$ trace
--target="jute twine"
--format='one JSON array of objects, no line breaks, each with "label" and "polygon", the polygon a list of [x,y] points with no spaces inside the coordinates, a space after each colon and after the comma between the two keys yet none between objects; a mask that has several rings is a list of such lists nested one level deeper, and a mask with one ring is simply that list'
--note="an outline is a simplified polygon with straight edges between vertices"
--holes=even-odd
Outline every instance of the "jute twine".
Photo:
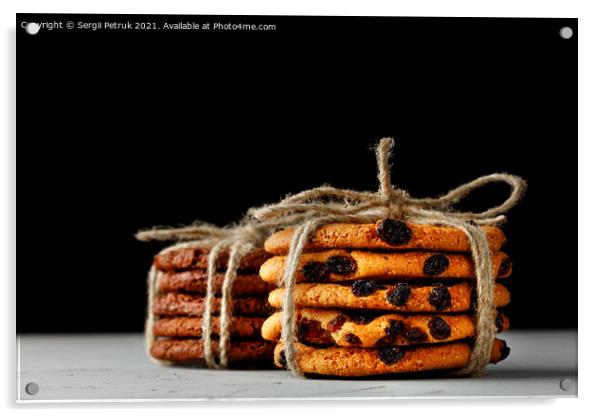
[{"label": "jute twine", "polygon": [[[292,238],[281,284],[285,287],[282,314],[282,337],[287,365],[294,374],[303,375],[296,361],[295,334],[295,304],[294,299],[296,274],[303,249],[318,228],[329,223],[368,223],[387,218],[402,219],[413,223],[446,225],[461,230],[468,238],[475,269],[477,302],[476,315],[476,334],[468,365],[457,371],[458,375],[481,376],[489,361],[495,333],[493,296],[494,282],[491,254],[486,236],[479,226],[502,224],[506,219],[504,213],[519,202],[526,188],[526,182],[520,177],[504,173],[497,173],[480,177],[460,186],[437,198],[412,198],[407,191],[397,188],[391,183],[390,158],[394,142],[392,138],[382,138],[376,150],[379,186],[378,192],[362,192],[325,186],[312,189],[290,196],[275,204],[249,210],[249,214],[261,222],[299,224]],[[510,196],[501,204],[481,212],[457,212],[451,207],[473,191],[488,184],[505,181],[511,188]]]},{"label": "jute twine", "polygon": [[[222,228],[206,223],[199,223],[180,228],[171,228],[144,230],[137,233],[136,238],[142,241],[160,240],[167,241],[181,241],[162,250],[159,254],[164,254],[175,250],[187,248],[199,248],[208,250],[207,282],[204,309],[201,321],[204,354],[206,363],[211,368],[228,367],[228,353],[230,338],[232,288],[241,259],[255,249],[262,246],[269,229],[258,225],[254,222],[247,222],[238,225]],[[216,363],[211,347],[211,311],[215,294],[215,281],[219,256],[226,251],[230,254],[221,290],[222,297],[220,306],[219,339],[219,364]],[[152,265],[148,277],[148,292],[147,315],[145,327],[145,335],[147,350],[150,357],[150,349],[156,338],[153,331],[154,320],[153,307],[155,297],[158,292],[157,284],[161,273]],[[157,361],[161,363],[170,363],[167,361]]]},{"label": "jute twine", "polygon": [[[237,275],[237,270],[243,257],[255,249],[262,248],[265,240],[276,228],[296,224],[301,217],[296,214],[280,218],[277,222],[272,221],[258,222],[248,217],[239,223],[225,227],[220,227],[206,223],[196,223],[189,226],[174,228],[157,228],[139,231],[136,235],[137,239],[143,241],[177,241],[179,242],[162,250],[160,255],[171,251],[188,248],[198,248],[208,250],[207,280],[201,325],[203,341],[204,358],[208,367],[215,368],[228,368],[228,353],[230,342],[230,331],[232,316],[232,287]],[[222,297],[220,306],[219,323],[219,365],[215,360],[211,347],[211,311],[215,295],[215,283],[219,255],[228,252],[228,261],[221,290]],[[155,316],[153,312],[154,300],[158,293],[158,282],[163,272],[156,269],[154,265],[149,269],[147,284],[148,292],[145,337],[147,352],[151,359],[163,364],[169,364],[170,362],[153,358],[149,351],[156,338],[153,331]]]}]

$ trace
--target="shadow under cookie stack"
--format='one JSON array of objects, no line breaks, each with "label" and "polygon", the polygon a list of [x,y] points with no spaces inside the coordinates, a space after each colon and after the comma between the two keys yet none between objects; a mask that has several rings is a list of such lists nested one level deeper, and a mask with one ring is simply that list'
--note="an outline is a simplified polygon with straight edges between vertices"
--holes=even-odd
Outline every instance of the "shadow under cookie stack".
[{"label": "shadow under cookie stack", "polygon": [[[462,231],[446,226],[407,223],[387,218],[374,224],[330,224],[319,228],[304,248],[296,275],[295,293],[296,363],[303,374],[348,377],[457,369],[466,366],[470,360],[472,341],[476,333],[474,311],[476,300],[474,267],[467,237]],[[500,250],[506,238],[499,227],[482,226],[492,253],[493,274],[495,278],[494,303],[497,309],[506,306],[510,300],[510,292],[500,281],[512,273],[512,264],[508,256]],[[265,243],[265,250],[275,256],[261,265],[260,276],[266,284],[277,285],[283,277],[289,245],[295,230],[290,228],[274,233]],[[267,341],[279,342],[281,334],[281,312],[276,312],[263,323],[262,335]],[[490,363],[496,363],[506,358],[510,350],[504,341],[496,338],[490,354]],[[277,288],[269,294],[269,304],[277,310],[283,307],[284,288]],[[510,322],[504,314],[496,310],[494,321],[497,332],[507,330]],[[281,340],[274,351],[274,361],[277,367],[287,367]]]},{"label": "shadow under cookie stack", "polygon": [[[185,248],[171,250],[155,255],[154,266],[158,272],[155,296],[151,308],[154,315],[152,330],[155,339],[150,347],[150,355],[157,359],[180,364],[203,364],[205,356],[201,323],[205,307],[205,298],[207,287],[208,250],[196,248]],[[274,286],[259,279],[258,268],[270,256],[262,250],[256,250],[242,258],[232,289],[232,324],[229,330],[231,338],[228,353],[228,364],[235,366],[262,366],[270,363],[273,356],[274,343],[260,338],[261,326],[265,319],[273,310],[267,303],[267,295]],[[211,322],[212,354],[218,357],[218,340],[220,321],[221,290],[228,261],[228,252],[218,257],[214,286],[216,296],[213,300]]]}]

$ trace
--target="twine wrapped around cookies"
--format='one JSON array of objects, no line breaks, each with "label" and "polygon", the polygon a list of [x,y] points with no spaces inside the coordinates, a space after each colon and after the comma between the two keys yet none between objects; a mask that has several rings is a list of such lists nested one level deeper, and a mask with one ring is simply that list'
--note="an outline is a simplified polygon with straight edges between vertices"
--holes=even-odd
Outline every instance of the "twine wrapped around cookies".
[{"label": "twine wrapped around cookies", "polygon": [[[284,291],[282,314],[282,337],[287,365],[295,375],[303,375],[296,361],[295,334],[295,304],[294,299],[296,274],[303,249],[319,227],[331,223],[369,223],[386,218],[401,219],[415,223],[444,225],[459,229],[466,235],[470,244],[476,278],[477,307],[476,312],[476,334],[469,362],[466,367],[455,372],[459,375],[481,376],[488,362],[495,334],[493,294],[494,284],[491,255],[486,236],[479,226],[500,224],[506,220],[504,213],[517,204],[526,190],[526,181],[519,177],[504,173],[499,173],[483,176],[460,186],[437,198],[412,198],[407,191],[394,187],[391,182],[390,159],[394,142],[393,138],[382,138],[376,150],[379,186],[378,192],[362,192],[325,186],[304,191],[286,198],[275,204],[249,210],[249,214],[259,221],[278,226],[279,222],[299,225],[292,237],[282,280]],[[502,204],[481,212],[461,212],[452,210],[452,206],[477,189],[494,182],[506,182],[511,188],[510,196]]]},{"label": "twine wrapped around cookies", "polygon": [[[206,223],[196,223],[189,226],[174,228],[158,228],[139,231],[136,235],[137,239],[143,241],[180,241],[160,251],[160,255],[174,250],[189,248],[199,248],[208,250],[207,282],[204,309],[201,319],[204,355],[207,366],[213,368],[227,368],[232,312],[232,289],[236,276],[238,267],[243,257],[256,249],[261,249],[266,238],[278,228],[295,225],[306,216],[293,214],[281,217],[276,221],[267,221],[259,222],[248,217],[239,223],[226,227],[220,227]],[[228,261],[221,290],[222,295],[219,318],[219,366],[215,361],[211,347],[211,310],[214,298],[216,273],[219,254],[228,252]],[[148,289],[147,316],[145,326],[145,336],[147,351],[150,357],[150,348],[156,339],[153,332],[154,320],[153,307],[154,299],[158,292],[157,285],[161,272],[153,265],[149,270],[147,283]],[[170,361],[156,360],[160,363],[166,364]]]},{"label": "twine wrapped around cookies", "polygon": [[[210,224],[202,223],[180,228],[171,228],[144,230],[137,233],[136,238],[142,241],[160,240],[167,241],[184,241],[162,249],[160,255],[174,250],[188,248],[200,248],[209,250],[207,273],[207,282],[204,309],[201,319],[204,355],[207,366],[213,368],[228,367],[228,353],[230,338],[232,288],[241,259],[256,248],[261,248],[266,237],[270,230],[268,224],[260,225],[255,222],[250,221],[238,225],[222,228]],[[216,362],[211,347],[211,311],[215,290],[214,286],[219,255],[227,251],[229,252],[228,262],[222,287],[222,299],[220,308],[219,341],[219,366]],[[153,307],[154,299],[157,293],[157,284],[160,272],[153,265],[149,271],[148,280],[148,307],[145,329],[145,336],[148,353],[155,338],[153,331],[154,320]],[[158,361],[163,364],[169,361]]]}]

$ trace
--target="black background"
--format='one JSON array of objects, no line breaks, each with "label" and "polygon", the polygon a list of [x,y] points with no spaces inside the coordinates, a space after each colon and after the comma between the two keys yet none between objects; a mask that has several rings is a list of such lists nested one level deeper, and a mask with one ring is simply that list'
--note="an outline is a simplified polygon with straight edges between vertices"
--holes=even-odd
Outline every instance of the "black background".
[{"label": "black background", "polygon": [[[481,175],[505,170],[528,179],[530,188],[523,202],[509,213],[507,251],[514,259],[510,313],[513,328],[577,327],[577,19],[500,19],[187,16],[17,15],[18,75],[17,125],[20,150],[20,246],[17,309],[17,332],[143,331],[146,271],[159,244],[136,242],[135,230],[152,226],[185,224],[197,219],[224,225],[241,217],[248,207],[278,200],[286,194],[325,183],[358,189],[377,189],[375,158],[369,148],[383,135],[396,137],[393,182],[416,196],[433,196]],[[33,37],[20,28],[23,21],[70,20],[76,21],[235,22],[278,24],[274,32],[124,31],[43,30]],[[472,196],[461,208],[482,209],[507,197],[506,186],[491,186]],[[559,28],[569,24],[576,34],[569,41],[559,37]]]}]

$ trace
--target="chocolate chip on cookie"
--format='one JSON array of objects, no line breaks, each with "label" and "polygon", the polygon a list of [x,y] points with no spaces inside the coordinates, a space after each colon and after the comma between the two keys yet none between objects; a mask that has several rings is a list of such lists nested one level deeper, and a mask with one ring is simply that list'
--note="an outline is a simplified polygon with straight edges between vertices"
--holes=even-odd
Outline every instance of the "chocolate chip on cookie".
[{"label": "chocolate chip on cookie", "polygon": [[449,264],[449,260],[446,255],[442,254],[435,254],[428,258],[425,262],[423,266],[423,272],[430,276],[438,275],[444,272],[448,268]]},{"label": "chocolate chip on cookie", "polygon": [[345,316],[341,315],[337,315],[335,318],[330,321],[327,325],[327,330],[332,333],[337,331],[340,330],[343,325],[346,321],[346,320]]},{"label": "chocolate chip on cookie", "polygon": [[389,326],[385,329],[385,333],[389,336],[394,337],[403,334],[405,329],[405,325],[403,321],[399,320],[389,320]]},{"label": "chocolate chip on cookie", "polygon": [[438,284],[434,286],[429,295],[429,303],[437,310],[442,310],[450,307],[451,303],[451,296],[449,291],[447,287],[442,284]]},{"label": "chocolate chip on cookie", "polygon": [[396,306],[402,306],[408,301],[411,291],[410,286],[406,283],[400,283],[389,289],[386,296],[388,302]]},{"label": "chocolate chip on cookie", "polygon": [[435,339],[440,340],[448,338],[451,334],[451,329],[448,323],[442,318],[438,316],[434,316],[429,322],[428,325],[431,335]]},{"label": "chocolate chip on cookie", "polygon": [[410,241],[412,234],[411,229],[404,222],[392,219],[386,219],[378,222],[376,226],[376,232],[378,237],[385,242],[391,245],[403,245]]},{"label": "chocolate chip on cookie", "polygon": [[328,272],[328,268],[326,264],[322,262],[307,262],[303,267],[302,272],[307,281],[312,282],[319,282],[325,280],[327,276]]},{"label": "chocolate chip on cookie", "polygon": [[368,296],[372,294],[376,291],[384,288],[383,286],[378,284],[374,281],[364,280],[358,280],[352,283],[351,290],[354,296],[359,297],[364,297]]},{"label": "chocolate chip on cookie", "polygon": [[414,343],[418,343],[423,341],[426,340],[427,336],[425,332],[421,329],[417,327],[413,327],[405,331],[404,336],[404,338],[410,342]]},{"label": "chocolate chip on cookie", "polygon": [[332,256],[328,258],[326,263],[328,270],[336,274],[344,275],[354,273],[357,269],[357,263],[352,257],[348,256]]},{"label": "chocolate chip on cookie", "polygon": [[347,343],[354,345],[361,345],[362,343],[360,338],[356,335],[352,333],[347,333],[344,338]]},{"label": "chocolate chip on cookie", "polygon": [[383,347],[378,350],[378,356],[381,361],[387,365],[392,365],[402,359],[405,353],[401,348],[397,347]]}]

